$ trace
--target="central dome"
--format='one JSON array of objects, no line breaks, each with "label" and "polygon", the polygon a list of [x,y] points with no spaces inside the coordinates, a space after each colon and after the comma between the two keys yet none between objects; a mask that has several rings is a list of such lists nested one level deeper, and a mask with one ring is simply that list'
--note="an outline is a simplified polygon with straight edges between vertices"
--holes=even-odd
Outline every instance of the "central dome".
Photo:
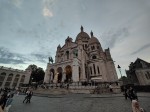
[{"label": "central dome", "polygon": [[76,41],[81,40],[89,40],[90,39],[89,35],[85,32],[81,32],[77,35],[76,40]]},{"label": "central dome", "polygon": [[87,33],[83,31],[83,27],[81,25],[81,32],[77,35],[76,39],[76,43],[78,40],[87,41],[91,38],[90,37]]}]

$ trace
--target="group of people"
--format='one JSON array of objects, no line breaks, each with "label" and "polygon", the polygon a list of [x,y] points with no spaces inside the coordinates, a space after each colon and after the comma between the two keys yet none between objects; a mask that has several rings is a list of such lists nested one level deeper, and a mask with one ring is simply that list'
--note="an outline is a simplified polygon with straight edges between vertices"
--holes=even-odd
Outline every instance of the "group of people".
[{"label": "group of people", "polygon": [[[13,100],[14,95],[15,93],[18,97],[19,93],[18,91],[20,91],[18,89],[12,90],[14,89],[9,89],[5,88],[7,89],[0,89],[0,96],[1,94],[0,99],[0,112],[9,112],[9,110],[11,106],[11,104]],[[30,103],[31,98],[33,94],[32,90],[28,89],[27,90],[25,94],[26,94],[24,101],[23,99],[23,104],[25,102],[26,103]]]},{"label": "group of people", "polygon": [[0,97],[0,112],[5,112],[3,111],[8,112],[10,107],[11,107],[11,102],[12,104],[14,94],[13,91],[7,90],[9,89],[3,89],[5,90],[1,91],[2,93]]},{"label": "group of people", "polygon": [[139,103],[137,94],[135,90],[134,91],[133,87],[128,87],[130,88],[124,87],[124,95],[126,100],[129,98],[131,100],[132,104],[132,112],[147,112],[142,108],[141,108]]}]

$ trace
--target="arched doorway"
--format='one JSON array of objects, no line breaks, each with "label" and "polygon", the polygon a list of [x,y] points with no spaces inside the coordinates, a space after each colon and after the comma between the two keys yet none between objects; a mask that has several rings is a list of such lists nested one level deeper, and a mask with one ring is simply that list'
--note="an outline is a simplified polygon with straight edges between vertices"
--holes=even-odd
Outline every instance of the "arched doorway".
[{"label": "arched doorway", "polygon": [[58,69],[57,67],[57,72],[58,78],[57,76],[57,81],[59,84],[62,80],[62,71],[63,71],[61,67],[60,67]]},{"label": "arched doorway", "polygon": [[50,68],[50,73],[49,82],[52,83],[54,78],[54,72],[55,74],[53,67],[51,70]]},{"label": "arched doorway", "polygon": [[25,79],[25,75],[24,74],[21,78],[19,86],[23,86],[21,85],[23,84]]},{"label": "arched doorway", "polygon": [[66,82],[70,82],[72,79],[72,69],[70,65],[69,65],[65,67],[66,77],[65,83]]},{"label": "arched doorway", "polygon": [[8,87],[9,89],[13,76],[12,72],[11,74],[8,75],[5,85],[5,87]]}]

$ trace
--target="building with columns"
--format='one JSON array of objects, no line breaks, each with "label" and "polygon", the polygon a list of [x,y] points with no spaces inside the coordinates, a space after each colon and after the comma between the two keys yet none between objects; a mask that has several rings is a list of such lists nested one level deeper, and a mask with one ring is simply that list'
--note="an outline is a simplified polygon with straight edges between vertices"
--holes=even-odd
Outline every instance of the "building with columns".
[{"label": "building with columns", "polygon": [[68,36],[66,40],[65,39],[65,44],[62,46],[58,45],[55,58],[55,63],[47,63],[47,68],[45,74],[44,81],[45,83],[49,83],[54,82],[54,83],[67,82],[71,81],[76,82],[84,81],[97,80],[101,82],[113,82],[118,80],[117,74],[116,71],[113,60],[110,53],[110,49],[109,48],[104,50],[103,49],[100,42],[99,41],[93,34],[92,30],[91,32],[91,36],[89,36],[86,32],[85,33],[83,28],[81,25],[81,30],[79,34],[77,36],[75,41],[74,43],[72,38]]},{"label": "building with columns", "polygon": [[147,62],[139,58],[137,58],[135,62],[131,62],[129,66],[129,70],[126,70],[127,77],[129,81],[130,84],[139,85],[150,85],[150,63]]},{"label": "building with columns", "polygon": [[30,74],[32,74],[28,71],[30,70],[27,70],[25,71],[11,68],[0,66],[0,88],[6,88],[4,87],[11,88],[18,87],[22,85],[23,84],[28,84],[30,79]]}]

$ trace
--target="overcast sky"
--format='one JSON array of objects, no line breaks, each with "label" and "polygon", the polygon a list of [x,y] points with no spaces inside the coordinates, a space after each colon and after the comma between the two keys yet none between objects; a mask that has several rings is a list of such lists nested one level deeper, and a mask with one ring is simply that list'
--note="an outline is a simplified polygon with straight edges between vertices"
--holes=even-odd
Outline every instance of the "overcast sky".
[{"label": "overcast sky", "polygon": [[[84,31],[89,34],[92,29],[94,36],[98,38],[103,48],[103,49],[110,48],[111,54],[115,62],[115,66],[120,65],[122,69],[123,75],[125,75],[124,71],[128,68],[129,64],[137,59],[137,57],[149,62],[150,62],[150,0],[0,0],[0,66],[10,67],[24,70],[31,64],[35,64],[45,70],[47,65],[49,55],[50,56],[55,57],[56,49],[59,43],[62,47],[63,46],[67,37],[68,36],[72,37],[74,41],[76,37],[80,30],[81,24],[84,28]],[[121,75],[118,73],[119,77]]]}]

